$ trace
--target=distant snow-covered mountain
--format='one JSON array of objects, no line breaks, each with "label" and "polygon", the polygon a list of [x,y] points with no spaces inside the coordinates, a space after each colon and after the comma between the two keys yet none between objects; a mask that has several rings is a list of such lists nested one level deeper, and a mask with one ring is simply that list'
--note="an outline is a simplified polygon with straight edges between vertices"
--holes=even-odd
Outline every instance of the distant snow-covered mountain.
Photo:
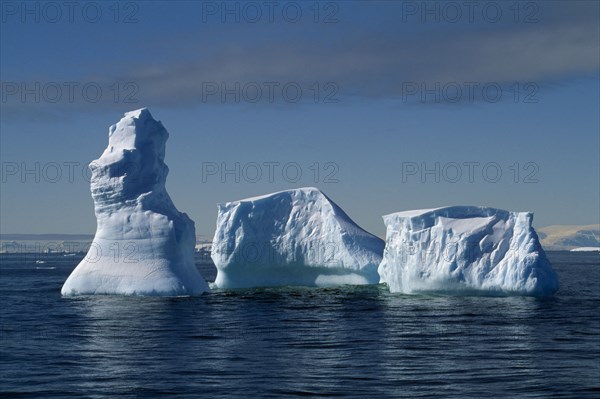
[{"label": "distant snow-covered mountain", "polygon": [[569,250],[580,247],[600,247],[600,225],[594,224],[592,225],[555,225],[536,229],[544,249],[549,250]]}]

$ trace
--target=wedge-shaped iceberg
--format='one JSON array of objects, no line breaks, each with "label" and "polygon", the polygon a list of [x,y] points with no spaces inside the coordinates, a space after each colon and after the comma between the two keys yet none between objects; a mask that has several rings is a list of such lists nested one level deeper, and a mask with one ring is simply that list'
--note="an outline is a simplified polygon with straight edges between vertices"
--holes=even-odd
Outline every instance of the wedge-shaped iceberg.
[{"label": "wedge-shaped iceberg", "polygon": [[350,219],[342,209],[316,188],[300,188],[218,205],[217,225],[211,255],[218,270],[215,285],[220,288],[234,288],[289,285],[326,286],[345,284],[376,284],[379,280],[377,268],[382,258],[384,241],[363,230]]},{"label": "wedge-shaped iceberg", "polygon": [[544,296],[551,295],[558,290],[558,279],[544,253],[532,224],[533,214],[525,212],[512,212],[486,207],[455,206],[428,210],[407,211],[383,216],[387,229],[386,246],[382,263],[378,269],[382,282],[387,283],[391,292],[410,293],[428,292],[433,293],[476,293]]},{"label": "wedge-shaped iceberg", "polygon": [[173,204],[165,188],[168,167],[164,164],[165,148],[168,133],[160,122],[154,120],[147,108],[127,113],[117,124],[109,128],[109,144],[99,159],[91,163],[91,189],[97,221],[97,232],[86,256],[67,279],[62,289],[62,295],[95,294],[159,295],[184,295],[199,294],[208,290],[208,286],[194,265],[195,229],[193,221],[184,213],[180,213]]}]

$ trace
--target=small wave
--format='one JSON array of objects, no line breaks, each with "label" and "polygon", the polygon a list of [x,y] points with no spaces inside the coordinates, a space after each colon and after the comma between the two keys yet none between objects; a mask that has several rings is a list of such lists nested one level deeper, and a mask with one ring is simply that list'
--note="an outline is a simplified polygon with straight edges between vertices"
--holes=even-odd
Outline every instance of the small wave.
[{"label": "small wave", "polygon": [[53,266],[49,267],[39,267],[39,266],[35,268],[38,270],[53,270],[57,268]]}]

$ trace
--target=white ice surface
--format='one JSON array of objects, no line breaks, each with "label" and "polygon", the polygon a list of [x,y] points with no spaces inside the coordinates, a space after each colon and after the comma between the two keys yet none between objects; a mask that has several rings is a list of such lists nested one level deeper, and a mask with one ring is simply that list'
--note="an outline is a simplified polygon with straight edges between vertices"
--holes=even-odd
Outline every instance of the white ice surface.
[{"label": "white ice surface", "polygon": [[218,271],[215,283],[218,288],[233,288],[292,285],[317,286],[330,286],[344,284],[378,284],[377,267],[381,260],[384,244],[382,240],[360,228],[331,200],[316,188],[300,188],[246,199],[219,205],[217,224],[211,255]]},{"label": "white ice surface", "polygon": [[569,250],[572,252],[596,252],[600,251],[600,247],[579,247]]},{"label": "white ice surface", "polygon": [[194,265],[195,229],[193,221],[185,214],[176,209],[164,187],[169,168],[164,164],[165,148],[168,133],[161,123],[153,119],[149,111],[145,108],[127,113],[117,124],[109,128],[109,144],[99,159],[89,164],[92,171],[91,188],[97,222],[97,229],[94,239],[86,256],[67,279],[62,288],[62,295],[101,294],[149,295],[162,295],[171,296],[199,294],[208,290],[208,285]]},{"label": "white ice surface", "polygon": [[401,212],[383,216],[387,228],[386,243],[383,260],[378,269],[381,280],[389,286],[390,291],[410,294],[419,292],[508,294],[541,296],[552,295],[558,288],[558,279],[547,259],[532,225],[532,214],[525,212],[512,212],[486,207],[455,206],[426,210]]}]

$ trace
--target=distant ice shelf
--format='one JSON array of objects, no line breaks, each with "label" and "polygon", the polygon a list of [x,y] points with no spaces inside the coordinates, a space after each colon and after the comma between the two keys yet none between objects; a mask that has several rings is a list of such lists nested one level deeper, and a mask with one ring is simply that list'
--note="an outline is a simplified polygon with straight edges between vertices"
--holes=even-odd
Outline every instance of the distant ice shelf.
[{"label": "distant ice shelf", "polygon": [[383,216],[387,228],[386,245],[383,260],[378,269],[381,280],[389,286],[390,291],[409,294],[416,293],[448,293],[453,294],[474,293],[545,296],[554,294],[558,289],[558,279],[548,260],[532,226],[533,214],[525,212],[512,212],[486,207],[464,206],[454,206],[434,209],[401,212]]},{"label": "distant ice shelf", "polygon": [[346,213],[322,192],[315,188],[299,188],[219,205],[216,231],[214,236],[211,256],[218,270],[215,285],[220,288],[236,288],[291,285],[314,286],[330,286],[344,284],[377,284],[379,279],[377,268],[382,258],[384,243],[381,239],[367,232],[354,223]]},{"label": "distant ice shelf", "polygon": [[148,295],[162,295],[171,296],[201,294],[209,289],[207,284],[194,265],[195,229],[193,221],[185,214],[176,209],[164,187],[169,168],[164,164],[165,148],[168,133],[161,123],[153,119],[146,108],[126,113],[120,121],[109,128],[109,143],[100,158],[89,164],[92,172],[91,187],[97,221],[97,231],[87,254],[67,279],[62,288],[62,295],[103,294]]},{"label": "distant ice shelf", "polygon": [[569,250],[572,252],[600,252],[600,247],[580,247]]}]

